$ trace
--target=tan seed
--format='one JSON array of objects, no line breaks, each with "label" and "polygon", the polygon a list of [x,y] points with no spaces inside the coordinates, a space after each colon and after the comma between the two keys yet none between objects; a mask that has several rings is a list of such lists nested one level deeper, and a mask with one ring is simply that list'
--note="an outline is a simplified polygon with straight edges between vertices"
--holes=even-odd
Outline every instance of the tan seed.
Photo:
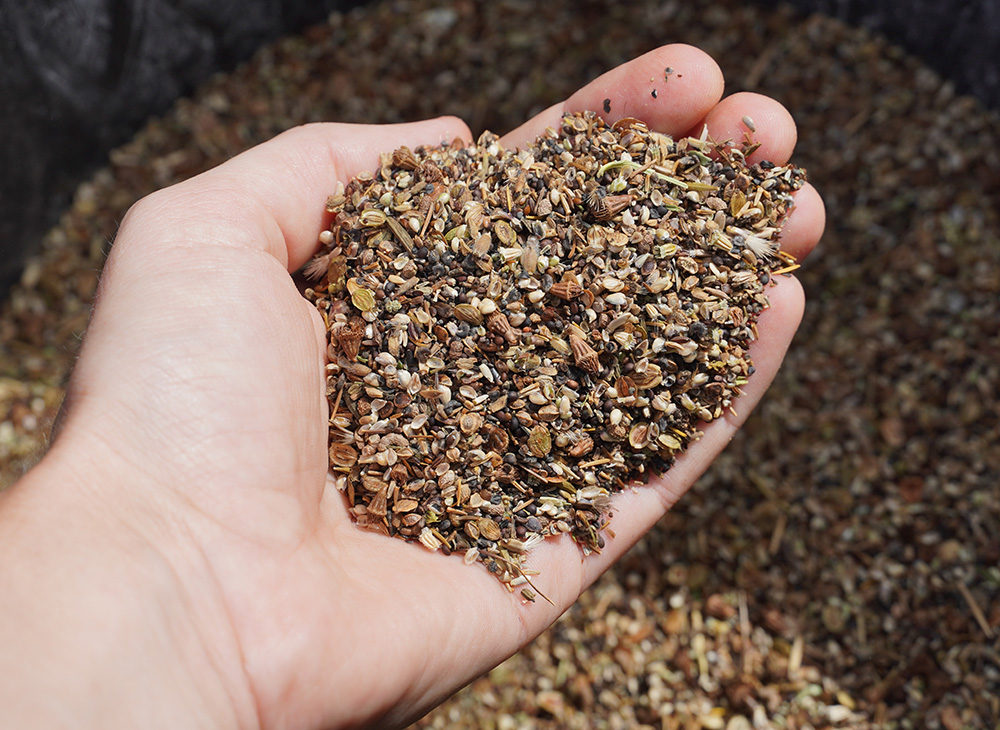
[{"label": "tan seed", "polygon": [[550,453],[552,444],[551,437],[547,428],[540,425],[533,428],[529,435],[527,443],[530,453],[537,457],[543,457]]}]

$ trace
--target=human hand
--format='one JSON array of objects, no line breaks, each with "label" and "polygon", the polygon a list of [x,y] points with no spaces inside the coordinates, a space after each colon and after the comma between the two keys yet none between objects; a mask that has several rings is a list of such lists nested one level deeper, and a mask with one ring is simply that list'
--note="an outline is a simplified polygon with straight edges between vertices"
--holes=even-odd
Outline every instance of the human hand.
[{"label": "human hand", "polygon": [[[441,119],[391,127],[315,125],[290,131],[197,178],[149,196],[129,211],[107,265],[92,322],[71,384],[62,431],[42,465],[0,501],[0,520],[17,528],[0,534],[0,596],[56,595],[29,612],[9,599],[0,627],[5,647],[35,641],[47,646],[40,671],[0,667],[14,681],[0,688],[2,707],[22,707],[41,686],[54,694],[61,667],[117,675],[86,692],[63,692],[65,709],[87,701],[94,724],[251,726],[300,728],[406,724],[535,637],[664,513],[716,457],[771,381],[801,316],[802,292],[793,278],[768,291],[773,306],[759,321],[760,338],[752,352],[757,371],[736,405],[740,415],[715,420],[663,478],[614,498],[614,532],[601,554],[584,558],[568,538],[548,540],[530,555],[527,566],[542,571],[536,582],[554,603],[525,606],[482,569],[352,526],[341,494],[327,477],[324,327],[287,274],[310,258],[325,222],[322,203],[337,183],[377,164],[377,152],[471,136],[461,121]],[[689,46],[668,46],[623,65],[506,136],[505,146],[525,145],[568,110],[601,109],[610,98],[611,118],[638,116],[655,130],[679,136],[709,128],[714,139],[742,138],[744,114],[754,118],[761,147],[754,157],[784,163],[795,144],[795,126],[783,107],[761,96],[742,94],[720,101],[723,76],[713,61]],[[802,259],[817,241],[823,227],[823,206],[811,186],[799,191],[781,245]],[[667,66],[676,70],[657,99],[650,97],[648,79],[662,76]],[[43,697],[34,703],[33,727],[54,717]],[[27,559],[9,554],[28,539],[35,549]],[[17,559],[21,572],[2,572]],[[59,660],[67,646],[74,659]]]}]

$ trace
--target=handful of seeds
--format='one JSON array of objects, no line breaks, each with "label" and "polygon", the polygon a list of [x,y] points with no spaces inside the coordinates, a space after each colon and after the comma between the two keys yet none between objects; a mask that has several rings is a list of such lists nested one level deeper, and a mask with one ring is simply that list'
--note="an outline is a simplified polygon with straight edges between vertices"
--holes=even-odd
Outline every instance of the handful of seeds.
[{"label": "handful of seeds", "polygon": [[[740,149],[701,139],[672,140],[630,117],[608,126],[597,115],[570,114],[527,149],[509,152],[487,131],[475,145],[395,150],[374,174],[361,174],[327,201],[334,222],[320,237],[325,249],[306,270],[321,283],[308,291],[329,329],[327,391],[330,403],[330,462],[359,525],[482,563],[511,588],[530,582],[522,564],[525,553],[546,536],[568,533],[587,551],[599,551],[610,516],[609,495],[667,469],[699,432],[699,424],[721,417],[754,369],[747,355],[758,315],[768,304],[764,289],[772,276],[796,269],[793,258],[777,249],[776,236],[805,173],[796,167],[745,163],[755,146],[748,137]],[[523,587],[521,597],[533,601],[535,593]]]}]

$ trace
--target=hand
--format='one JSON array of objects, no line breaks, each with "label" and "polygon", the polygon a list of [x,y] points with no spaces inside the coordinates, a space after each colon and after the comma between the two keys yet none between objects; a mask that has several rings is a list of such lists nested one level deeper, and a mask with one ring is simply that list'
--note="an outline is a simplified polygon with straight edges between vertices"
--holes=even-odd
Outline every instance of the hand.
[{"label": "hand", "polygon": [[[471,137],[460,120],[446,119],[383,128],[325,124],[294,129],[203,175],[149,196],[128,212],[105,270],[94,314],[72,382],[60,434],[44,462],[0,499],[0,677],[0,706],[17,726],[230,726],[300,728],[406,724],[537,636],[674,503],[720,452],[771,381],[800,319],[803,297],[796,280],[786,277],[768,292],[773,306],[762,316],[753,356],[757,370],[736,406],[740,416],[716,420],[664,478],[615,498],[614,532],[602,554],[584,558],[569,539],[547,540],[528,560],[552,603],[524,604],[479,567],[355,527],[326,472],[325,329],[288,274],[310,258],[325,222],[322,204],[337,182],[376,165],[378,152]],[[637,116],[652,128],[678,137],[708,127],[714,139],[743,138],[742,115],[754,118],[761,147],[754,157],[784,163],[795,144],[795,124],[780,104],[758,95],[739,94],[720,101],[724,79],[715,63],[695,48],[669,45],[615,69],[505,137],[506,146],[525,145],[566,111],[611,107],[608,117]],[[799,192],[782,240],[784,249],[802,259],[815,244],[823,228],[823,203],[808,185]],[[647,79],[662,77],[667,66],[676,70],[654,100]]]}]

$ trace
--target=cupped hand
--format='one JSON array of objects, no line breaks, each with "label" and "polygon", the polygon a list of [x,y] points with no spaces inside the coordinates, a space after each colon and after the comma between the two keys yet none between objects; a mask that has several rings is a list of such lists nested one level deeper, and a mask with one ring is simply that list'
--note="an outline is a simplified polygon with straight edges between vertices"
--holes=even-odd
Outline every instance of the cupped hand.
[{"label": "cupped hand", "polygon": [[[461,121],[446,118],[414,124],[382,127],[319,124],[290,131],[202,175],[152,195],[135,205],[124,221],[104,273],[94,314],[73,379],[60,434],[41,469],[86,498],[80,519],[99,513],[102,526],[122,532],[121,545],[152,562],[176,591],[184,620],[149,611],[155,630],[197,647],[191,674],[212,702],[230,703],[225,714],[237,724],[274,728],[402,726],[537,636],[674,503],[720,452],[772,380],[801,316],[803,294],[794,278],[784,278],[768,292],[773,306],[762,317],[752,354],[757,369],[732,415],[716,421],[663,478],[614,499],[614,536],[600,555],[584,557],[569,539],[548,540],[531,555],[528,567],[542,571],[534,582],[554,603],[523,604],[482,568],[353,526],[343,498],[327,477],[324,328],[288,274],[308,260],[325,225],[324,200],[338,182],[377,165],[379,152],[471,137]],[[655,130],[674,135],[699,134],[706,123],[713,139],[743,139],[743,115],[753,117],[761,146],[755,156],[783,164],[792,152],[796,133],[791,116],[774,100],[742,93],[720,101],[724,80],[715,62],[691,46],[667,46],[619,67],[505,137],[506,146],[526,145],[547,126],[557,127],[562,112],[591,109],[610,119],[637,116]],[[823,226],[823,207],[814,189],[801,189],[781,242],[800,259],[816,244]],[[674,70],[653,99],[649,78],[663,79],[667,66]]]}]

